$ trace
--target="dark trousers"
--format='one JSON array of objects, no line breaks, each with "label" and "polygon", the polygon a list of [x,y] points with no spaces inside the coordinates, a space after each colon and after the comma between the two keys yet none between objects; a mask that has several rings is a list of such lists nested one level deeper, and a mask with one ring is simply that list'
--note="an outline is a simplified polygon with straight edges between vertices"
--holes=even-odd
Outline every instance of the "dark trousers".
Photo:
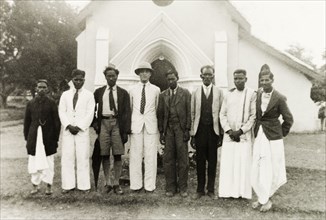
[{"label": "dark trousers", "polygon": [[215,134],[214,130],[213,125],[205,125],[200,123],[197,132],[195,136],[196,149],[197,155],[196,159],[197,167],[197,184],[198,182],[197,191],[199,193],[205,193],[206,175],[206,161],[208,162],[207,177],[208,175],[207,192],[214,192],[216,172],[217,158],[217,148],[218,140],[219,136]]},{"label": "dark trousers", "polygon": [[163,158],[164,170],[166,182],[166,191],[173,192],[171,193],[176,193],[179,186],[180,191],[183,192],[187,191],[188,173],[189,168],[188,147],[187,142],[182,141],[184,135],[179,123],[176,124],[171,124],[168,126],[165,138],[165,143],[166,141]]}]

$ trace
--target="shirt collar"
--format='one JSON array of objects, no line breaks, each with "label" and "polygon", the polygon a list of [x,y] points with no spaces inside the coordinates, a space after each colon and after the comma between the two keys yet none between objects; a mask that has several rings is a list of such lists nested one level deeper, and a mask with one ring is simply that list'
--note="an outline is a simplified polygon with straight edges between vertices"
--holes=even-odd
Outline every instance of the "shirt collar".
[{"label": "shirt collar", "polygon": [[173,89],[169,88],[170,92],[171,95],[173,91],[175,95],[176,93],[176,92],[179,86],[177,85],[175,89],[171,90]]},{"label": "shirt collar", "polygon": [[272,94],[274,90],[274,87],[270,93],[268,93],[263,90],[263,94],[273,95]]},{"label": "shirt collar", "polygon": [[267,93],[263,91],[262,96],[263,97],[269,99],[271,98],[269,97],[271,97],[274,90],[274,89],[269,93]]},{"label": "shirt collar", "polygon": [[[79,94],[83,89],[83,87],[79,89],[78,92]],[[76,90],[73,86],[72,90],[75,94]]]},{"label": "shirt collar", "polygon": [[207,86],[203,84],[203,88],[205,89],[209,89],[210,90],[212,86],[212,82],[209,86]]},{"label": "shirt collar", "polygon": [[142,87],[144,84],[146,88],[148,85],[149,87],[150,83],[149,81],[145,83],[145,84],[140,81],[139,83]]},{"label": "shirt collar", "polygon": [[[114,85],[112,88],[113,92],[114,91],[117,89],[117,85]],[[109,90],[110,90],[110,86],[108,84],[106,89]]]}]

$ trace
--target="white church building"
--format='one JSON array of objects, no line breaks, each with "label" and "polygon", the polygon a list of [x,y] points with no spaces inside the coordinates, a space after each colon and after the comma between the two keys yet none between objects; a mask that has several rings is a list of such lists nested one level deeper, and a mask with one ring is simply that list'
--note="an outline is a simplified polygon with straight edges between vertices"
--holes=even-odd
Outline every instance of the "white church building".
[{"label": "white church building", "polygon": [[[314,131],[319,129],[319,122],[317,116],[318,108],[310,98],[311,81],[321,77],[309,66],[289,55],[276,49],[255,37],[251,33],[251,26],[229,1],[202,1],[173,0],[167,1],[152,0],[134,1],[113,1],[92,1],[79,13],[79,24],[83,29],[76,39],[78,44],[78,57],[77,64],[78,68],[86,71],[86,78],[85,87],[91,91],[98,87],[107,84],[102,70],[110,63],[114,63],[120,72],[117,84],[128,90],[130,86],[137,82],[140,78],[133,72],[139,62],[144,61],[151,63],[154,69],[175,68],[179,74],[179,84],[192,91],[194,87],[201,84],[200,67],[207,64],[215,66],[215,84],[225,90],[234,87],[233,80],[233,73],[235,69],[241,68],[246,70],[248,79],[246,86],[257,89],[258,83],[258,74],[263,64],[268,64],[275,77],[274,86],[277,90],[287,96],[289,107],[293,114],[295,120],[292,130],[296,132]],[[164,89],[162,82],[163,73],[155,72],[153,83]]]}]

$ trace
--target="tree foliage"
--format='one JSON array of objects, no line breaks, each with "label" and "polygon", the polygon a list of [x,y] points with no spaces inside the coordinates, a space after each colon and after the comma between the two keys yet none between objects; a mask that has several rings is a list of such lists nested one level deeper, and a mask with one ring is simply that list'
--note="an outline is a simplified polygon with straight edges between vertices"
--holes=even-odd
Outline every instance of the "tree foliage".
[{"label": "tree foliage", "polygon": [[[26,90],[34,91],[35,81],[40,78],[47,79],[54,92],[58,90],[60,82],[69,77],[72,69],[76,67],[76,61],[77,47],[75,38],[78,33],[78,29],[76,23],[76,12],[71,9],[64,1],[24,1],[16,0],[11,4],[4,2],[1,5],[1,11],[3,15],[1,18],[2,37],[1,44],[1,85],[1,94],[11,85],[15,88],[20,88]],[[11,93],[6,92],[7,96]]]},{"label": "tree foliage", "polygon": [[316,65],[313,62],[313,57],[308,54],[305,48],[298,44],[292,44],[294,45],[290,45],[288,49],[284,50],[287,52],[297,58],[316,69]]},{"label": "tree foliage", "polygon": [[[290,45],[288,49],[285,51],[287,52],[311,66],[315,69],[315,71],[324,76],[323,79],[325,80],[321,81],[314,81],[310,92],[310,98],[315,102],[322,102],[326,101],[326,87],[325,68],[325,64],[318,69],[317,69],[315,64],[312,61],[312,57],[308,55],[307,54],[306,50],[301,46],[297,44],[295,45]],[[326,50],[323,55],[324,62],[326,59]]]}]

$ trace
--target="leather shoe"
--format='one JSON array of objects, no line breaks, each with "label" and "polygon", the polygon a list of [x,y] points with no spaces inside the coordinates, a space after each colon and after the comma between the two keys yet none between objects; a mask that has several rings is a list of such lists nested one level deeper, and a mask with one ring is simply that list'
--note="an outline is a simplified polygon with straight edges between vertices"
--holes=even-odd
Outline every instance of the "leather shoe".
[{"label": "leather shoe", "polygon": [[72,189],[67,190],[63,189],[62,191],[62,194],[66,194],[74,190],[74,188]]},{"label": "leather shoe", "polygon": [[53,192],[50,184],[47,184],[47,187],[45,193],[47,195],[51,195]]},{"label": "leather shoe", "polygon": [[113,186],[114,193],[120,195],[122,195],[124,193],[120,186],[118,185],[114,185],[116,186]]},{"label": "leather shoe", "polygon": [[132,188],[131,192],[134,193],[140,193],[141,192],[143,188],[139,188],[141,189],[133,190]]},{"label": "leather shoe", "polygon": [[150,191],[149,190],[145,190],[145,193],[149,193],[150,194],[154,193],[154,190]]},{"label": "leather shoe", "polygon": [[188,196],[188,193],[186,192],[181,192],[180,196],[181,194],[181,198],[182,196],[184,198]]},{"label": "leather shoe", "polygon": [[192,198],[196,200],[202,198],[200,197],[204,196],[204,193],[196,192],[198,193],[194,194],[194,196]]},{"label": "leather shoe", "polygon": [[106,193],[110,193],[112,191],[113,187],[109,185],[106,185]]},{"label": "leather shoe", "polygon": [[215,199],[215,193],[213,192],[208,192],[207,195],[208,196],[212,199]]},{"label": "leather shoe", "polygon": [[90,193],[90,189],[86,190],[78,190],[80,191],[85,194],[86,194]]},{"label": "leather shoe", "polygon": [[171,192],[167,192],[164,194],[168,197],[173,197],[175,195]]}]

